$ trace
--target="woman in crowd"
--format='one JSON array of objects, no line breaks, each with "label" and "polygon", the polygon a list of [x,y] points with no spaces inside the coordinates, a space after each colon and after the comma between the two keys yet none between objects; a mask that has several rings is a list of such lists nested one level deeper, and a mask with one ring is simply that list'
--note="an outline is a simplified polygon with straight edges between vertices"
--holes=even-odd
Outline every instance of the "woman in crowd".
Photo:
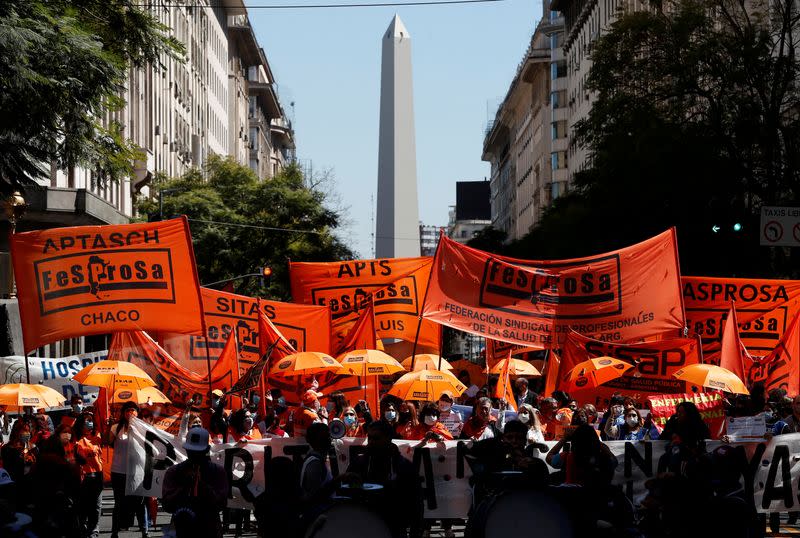
[{"label": "woman in crowd", "polygon": [[254,424],[254,419],[252,413],[246,408],[236,410],[232,413],[229,419],[229,427],[227,441],[235,443],[252,440],[260,438],[253,428]]},{"label": "woman in crowd", "polygon": [[523,404],[519,407],[517,417],[519,421],[526,425],[528,429],[527,434],[527,444],[529,445],[535,443],[544,443],[545,441],[542,431],[537,409],[535,409],[531,404]]},{"label": "woman in crowd", "polygon": [[101,510],[101,499],[103,487],[103,464],[100,438],[95,429],[94,416],[91,412],[83,412],[76,420],[73,426],[73,437],[75,444],[76,461],[80,464],[81,482],[78,506],[78,515],[84,537],[97,538],[99,534],[99,521]]},{"label": "woman in crowd", "polygon": [[29,473],[31,468],[35,462],[38,453],[38,449],[31,441],[31,429],[30,424],[23,420],[17,420],[14,424],[12,428],[9,440],[0,450],[0,455],[2,458],[3,466],[8,472],[12,480],[17,484],[22,484],[25,475]]},{"label": "woman in crowd", "polygon": [[329,395],[327,406],[328,414],[330,418],[342,418],[345,410],[349,406],[349,402],[342,391],[334,391]]},{"label": "woman in crowd", "polygon": [[356,410],[353,406],[348,405],[343,410],[342,415],[342,420],[345,425],[346,429],[345,437],[367,437],[362,426],[359,422]]},{"label": "woman in crowd", "polygon": [[415,406],[412,402],[404,401],[399,405],[397,423],[395,427],[396,432],[400,438],[407,438],[405,433],[418,426],[417,410]]},{"label": "woman in crowd", "polygon": [[148,528],[144,500],[141,496],[126,496],[125,491],[127,476],[127,458],[129,443],[129,433],[130,421],[139,416],[139,406],[133,402],[127,402],[122,406],[120,419],[117,424],[111,427],[109,440],[113,447],[113,455],[111,467],[111,479],[114,498],[114,508],[112,514],[112,521],[111,538],[117,538],[120,530],[130,527],[133,523],[134,513],[143,537],[148,536]]},{"label": "woman in crowd", "polygon": [[460,414],[451,408],[454,402],[453,395],[450,391],[444,391],[441,395],[438,402],[438,408],[440,412],[440,420],[445,426],[454,438],[459,436],[463,427],[463,420]]},{"label": "woman in crowd", "polygon": [[452,436],[445,426],[439,420],[440,413],[437,405],[429,402],[424,405],[420,411],[419,422],[416,426],[411,428],[406,431],[404,438],[408,440],[433,440],[438,442],[446,440],[453,440]]},{"label": "woman in crowd", "polygon": [[487,397],[481,397],[474,403],[472,414],[469,419],[465,422],[461,433],[460,438],[464,439],[481,440],[501,437],[504,423],[504,412],[501,408],[499,415],[500,419],[495,419],[492,415],[491,400]]},{"label": "woman in crowd", "polygon": [[648,415],[647,419],[642,419],[640,412],[635,408],[629,408],[625,413],[625,421],[623,425],[618,428],[618,435],[617,440],[633,441],[646,440],[658,440],[660,435],[658,430],[652,422],[652,418]]},{"label": "woman in crowd", "polygon": [[380,402],[380,417],[378,421],[387,425],[390,427],[393,433],[393,438],[402,438],[397,432],[398,418],[398,407],[393,398],[384,397]]}]

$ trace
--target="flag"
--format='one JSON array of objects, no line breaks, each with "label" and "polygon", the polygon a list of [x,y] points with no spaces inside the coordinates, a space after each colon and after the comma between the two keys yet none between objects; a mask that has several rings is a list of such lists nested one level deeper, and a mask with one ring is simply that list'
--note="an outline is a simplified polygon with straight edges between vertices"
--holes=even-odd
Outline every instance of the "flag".
[{"label": "flag", "polygon": [[358,349],[376,349],[377,344],[375,328],[374,301],[370,299],[368,306],[361,311],[357,321],[346,336],[341,347],[337,350],[337,355]]},{"label": "flag", "polygon": [[548,355],[548,360],[546,368],[546,379],[544,397],[551,397],[553,393],[557,388],[560,372],[560,358],[551,350]]},{"label": "flag", "polygon": [[[240,346],[238,336],[238,326],[232,329],[229,334],[221,354],[212,368],[212,380],[219,372],[226,371],[231,372],[230,378],[231,382],[231,388],[227,388],[229,393],[236,384],[240,378],[240,365],[239,360]],[[230,402],[230,409],[242,409],[242,401],[240,397],[233,397]]]},{"label": "flag", "polygon": [[267,378],[270,365],[270,361],[273,355],[278,359],[297,352],[292,345],[281,333],[268,318],[261,307],[261,302],[259,299],[258,304],[258,339],[260,355],[259,362],[263,362],[258,382],[260,399],[259,404],[259,412],[263,418],[266,414],[266,402]]},{"label": "flag", "polygon": [[784,388],[791,397],[800,394],[800,311],[791,320],[786,331],[778,344],[770,354],[759,360],[755,359],[747,376],[750,382],[763,381],[766,389]]},{"label": "flag", "polygon": [[517,410],[516,400],[511,386],[509,370],[511,358],[511,353],[509,353],[495,389],[494,397],[496,398],[505,400],[511,408],[515,411]]},{"label": "flag", "polygon": [[752,363],[752,358],[745,348],[739,333],[735,304],[731,301],[731,306],[725,323],[722,335],[720,362],[720,366],[731,371],[744,382],[746,381],[745,372],[745,358],[748,365]]}]

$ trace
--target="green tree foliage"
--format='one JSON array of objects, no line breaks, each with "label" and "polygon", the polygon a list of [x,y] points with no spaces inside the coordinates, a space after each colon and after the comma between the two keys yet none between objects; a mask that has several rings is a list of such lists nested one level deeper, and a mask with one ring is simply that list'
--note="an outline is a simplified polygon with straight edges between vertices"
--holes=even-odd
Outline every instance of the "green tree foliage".
[{"label": "green tree foliage", "polygon": [[505,246],[504,244],[508,235],[505,231],[499,230],[491,226],[488,226],[474,233],[473,238],[468,241],[467,245],[473,248],[493,253],[500,253],[504,252]]},{"label": "green tree foliage", "polygon": [[[668,0],[651,4],[649,11],[622,13],[607,33],[595,43],[587,86],[597,95],[589,117],[577,125],[573,141],[590,149],[591,167],[575,176],[573,192],[557,201],[531,233],[509,249],[513,252],[562,257],[605,251],[639,241],[672,226],[677,226],[683,274],[754,276],[796,276],[800,265],[781,249],[759,247],[759,214],[761,205],[797,205],[800,200],[800,93],[798,89],[798,15],[791,0],[752,3],[733,0]],[[732,232],[733,222],[743,223],[743,231]],[[714,224],[721,225],[718,234],[711,231]]]},{"label": "green tree foliage", "polygon": [[107,112],[119,109],[124,103],[120,96],[129,68],[160,64],[160,57],[181,54],[182,46],[167,35],[169,29],[162,25],[136,0],[3,0],[0,4],[0,118],[0,189],[6,190],[48,176],[51,161],[63,169],[78,165],[94,170],[101,180],[117,178],[129,174],[138,150],[126,140],[120,126],[113,122],[104,126],[101,121]]},{"label": "green tree foliage", "polygon": [[[210,283],[246,274],[258,273],[261,267],[269,266],[273,272],[267,289],[262,288],[259,278],[238,280],[235,284],[236,293],[284,300],[290,297],[287,261],[329,261],[352,258],[353,254],[332,232],[340,223],[341,218],[337,213],[325,207],[326,195],[320,190],[308,187],[299,166],[290,165],[272,179],[262,181],[248,168],[229,158],[210,157],[203,171],[194,169],[181,177],[172,179],[158,178],[152,188],[157,198],[140,200],[136,206],[140,213],[158,217],[159,210],[158,191],[162,192],[164,218],[185,213],[190,220],[194,249],[201,283]],[[257,228],[264,227],[309,231],[314,233],[287,232]],[[238,224],[242,226],[231,226],[216,223]]]}]

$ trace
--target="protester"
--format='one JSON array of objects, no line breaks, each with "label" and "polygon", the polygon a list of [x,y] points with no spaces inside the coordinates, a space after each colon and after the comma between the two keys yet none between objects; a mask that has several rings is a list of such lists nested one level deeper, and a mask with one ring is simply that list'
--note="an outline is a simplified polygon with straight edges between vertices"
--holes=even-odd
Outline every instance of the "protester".
[{"label": "protester", "polygon": [[23,483],[25,475],[27,475],[36,461],[38,453],[38,448],[31,442],[31,427],[25,420],[17,420],[12,428],[8,442],[0,450],[3,466],[8,472],[12,480],[19,485]]},{"label": "protester", "polygon": [[791,433],[796,433],[800,432],[800,395],[793,397],[791,404],[791,414],[785,418],[776,421],[772,429],[772,433],[775,435],[781,435]]},{"label": "protester", "polygon": [[397,423],[395,428],[397,434],[401,438],[405,439],[408,431],[418,426],[417,409],[412,402],[403,401],[399,406]]},{"label": "protester", "polygon": [[649,414],[646,419],[642,418],[640,412],[635,408],[630,408],[625,413],[625,422],[618,430],[618,435],[617,440],[631,441],[652,440],[658,440],[660,435],[658,430],[652,421],[652,418]]},{"label": "protester", "polygon": [[358,415],[354,407],[349,405],[344,407],[342,414],[342,420],[345,426],[345,437],[357,437],[361,438],[366,437],[366,433],[359,422]]},{"label": "protester", "polygon": [[625,409],[624,403],[625,399],[621,394],[617,393],[611,396],[609,407],[602,418],[599,426],[601,433],[601,438],[604,440],[616,439],[619,434],[619,429],[624,423],[625,419],[624,415]]},{"label": "protester", "polygon": [[447,429],[454,438],[459,436],[463,427],[463,420],[460,413],[452,409],[453,401],[454,403],[453,394],[449,391],[443,391],[438,402],[438,407],[440,414],[439,420]]},{"label": "protester", "polygon": [[410,440],[434,441],[439,442],[446,440],[451,440],[454,438],[447,429],[439,420],[440,413],[437,405],[429,402],[424,405],[420,411],[419,420],[417,425],[406,430],[403,439]]},{"label": "protester", "polygon": [[403,437],[397,432],[398,418],[398,413],[397,409],[398,407],[393,398],[385,397],[380,402],[380,417],[379,422],[384,423],[390,427],[391,427],[393,433],[392,436],[393,439],[398,439]]},{"label": "protester", "polygon": [[112,514],[112,521],[111,538],[117,538],[119,531],[132,526],[135,513],[142,536],[145,537],[149,535],[148,525],[143,498],[138,496],[129,496],[125,494],[127,478],[127,458],[129,442],[129,431],[130,421],[138,417],[139,407],[135,402],[126,402],[121,409],[119,422],[111,428],[109,439],[114,448],[111,469],[111,480],[114,497],[114,508]]},{"label": "protester", "polygon": [[598,414],[595,406],[590,403],[585,403],[582,407],[586,415],[588,422],[588,424],[592,425],[597,430],[597,424]]},{"label": "protester", "polygon": [[504,410],[500,409],[499,420],[492,416],[491,400],[487,397],[482,397],[475,401],[471,417],[465,423],[461,433],[460,438],[464,439],[481,440],[492,438],[499,438],[502,432],[504,421]]},{"label": "protester", "polygon": [[224,397],[224,392],[220,389],[214,389],[211,393],[211,404],[212,414],[210,420],[210,431],[214,438],[219,438],[224,440],[227,435],[228,429],[228,416],[225,409],[226,401]]},{"label": "protester", "polygon": [[262,438],[284,438],[289,437],[288,433],[280,427],[279,419],[276,412],[276,408],[272,399],[270,398],[266,405],[266,413],[257,424],[257,427]]},{"label": "protester", "polygon": [[523,377],[518,377],[514,383],[514,391],[516,400],[517,408],[524,404],[527,404],[533,407],[537,407],[539,398],[537,394],[529,390],[529,382],[527,378]]},{"label": "protester", "polygon": [[235,411],[230,415],[228,433],[227,438],[227,442],[232,443],[236,443],[245,442],[259,438],[253,428],[254,424],[254,417],[248,408],[243,408]]},{"label": "protester", "polygon": [[327,405],[326,403],[326,409],[330,418],[337,418],[342,419],[345,408],[350,406],[349,402],[343,392],[339,391],[335,391],[329,394]]},{"label": "protester", "polygon": [[537,443],[544,443],[545,441],[539,418],[539,411],[529,404],[524,403],[519,406],[517,414],[517,419],[527,427],[526,439],[528,444]]},{"label": "protester", "polygon": [[7,414],[7,405],[0,405],[0,446],[5,442],[5,438],[9,435],[10,427],[10,419]]},{"label": "protester", "polygon": [[328,415],[326,409],[321,406],[318,398],[319,394],[315,390],[309,389],[304,392],[302,396],[302,405],[298,414],[294,419],[293,428],[293,437],[305,437],[308,428],[314,423],[320,423],[327,424]]},{"label": "protester", "polygon": [[76,420],[73,426],[76,459],[80,465],[81,482],[78,506],[78,514],[80,526],[84,536],[90,538],[97,538],[99,534],[99,522],[101,511],[101,500],[103,488],[103,465],[101,445],[101,440],[95,429],[94,416],[91,412],[83,412]]},{"label": "protester", "polygon": [[219,513],[226,506],[229,489],[227,475],[223,467],[211,461],[210,456],[209,431],[201,428],[190,428],[183,446],[187,454],[187,460],[169,468],[164,476],[162,502],[165,510],[173,514],[172,521],[177,538],[203,536],[223,536]]},{"label": "protester", "polygon": [[556,439],[556,427],[558,422],[556,418],[556,414],[558,403],[554,398],[549,397],[540,400],[539,407],[540,412],[539,416],[543,435],[546,441],[552,441]]},{"label": "protester", "polygon": [[45,409],[40,408],[34,418],[34,422],[35,428],[33,432],[32,439],[33,444],[38,446],[44,443],[55,431],[54,424],[50,416],[45,413]]}]

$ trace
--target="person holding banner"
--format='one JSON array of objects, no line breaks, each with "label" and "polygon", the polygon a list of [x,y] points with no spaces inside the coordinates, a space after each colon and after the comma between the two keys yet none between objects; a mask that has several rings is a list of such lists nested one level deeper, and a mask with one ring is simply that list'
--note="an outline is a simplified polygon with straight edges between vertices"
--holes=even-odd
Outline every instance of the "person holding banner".
[{"label": "person holding banner", "polygon": [[399,439],[403,437],[397,432],[398,418],[397,403],[396,405],[394,397],[384,397],[380,402],[379,406],[380,408],[380,417],[378,421],[390,427],[392,431],[392,439]]},{"label": "person holding banner", "polygon": [[439,410],[436,404],[429,402],[424,405],[420,411],[419,422],[416,426],[409,428],[404,435],[404,439],[409,440],[420,440],[425,442],[430,441],[441,442],[445,440],[451,440],[454,438],[447,429],[439,420]]},{"label": "person holding banner", "polygon": [[400,438],[404,439],[407,432],[418,426],[417,409],[413,402],[407,401],[403,401],[399,406],[397,420],[395,428],[396,433]]},{"label": "person holding banner", "polygon": [[444,425],[454,438],[459,436],[463,427],[463,420],[460,414],[451,408],[454,402],[453,395],[450,391],[443,391],[438,402],[438,406],[440,413],[440,422]]},{"label": "person holding banner", "polygon": [[96,433],[93,413],[84,411],[75,421],[73,428],[73,438],[75,442],[76,459],[80,465],[81,481],[78,509],[79,520],[84,537],[97,538],[99,534],[99,523],[101,511],[101,501],[103,486],[103,466],[100,436]]},{"label": "person holding banner", "polygon": [[491,400],[487,397],[481,397],[474,403],[472,414],[465,423],[460,436],[461,439],[471,439],[476,441],[493,438],[500,438],[502,434],[505,417],[504,409],[501,407],[498,420],[492,414]]},{"label": "person holding banner", "polygon": [[143,538],[149,535],[144,499],[138,496],[128,496],[125,492],[127,477],[127,460],[129,440],[129,427],[130,421],[138,417],[139,407],[135,402],[129,401],[122,405],[119,422],[109,431],[109,441],[113,446],[113,455],[111,467],[111,479],[114,498],[114,506],[112,514],[112,521],[111,538],[117,538],[119,531],[132,525],[135,513]]},{"label": "person holding banner", "polygon": [[293,423],[293,437],[305,437],[308,429],[313,423],[320,423],[327,424],[327,412],[325,408],[321,406],[318,398],[320,394],[313,389],[307,389],[302,396],[302,405]]},{"label": "person holding banner", "polygon": [[517,420],[524,424],[528,429],[526,436],[528,445],[538,443],[543,444],[545,441],[541,428],[541,424],[539,418],[539,411],[529,404],[524,403],[519,406],[517,416]]},{"label": "person holding banner", "polygon": [[618,436],[616,440],[627,441],[658,440],[660,435],[659,431],[652,422],[652,418],[648,415],[647,419],[642,419],[640,412],[635,408],[630,408],[625,413],[625,422],[618,430]]}]

